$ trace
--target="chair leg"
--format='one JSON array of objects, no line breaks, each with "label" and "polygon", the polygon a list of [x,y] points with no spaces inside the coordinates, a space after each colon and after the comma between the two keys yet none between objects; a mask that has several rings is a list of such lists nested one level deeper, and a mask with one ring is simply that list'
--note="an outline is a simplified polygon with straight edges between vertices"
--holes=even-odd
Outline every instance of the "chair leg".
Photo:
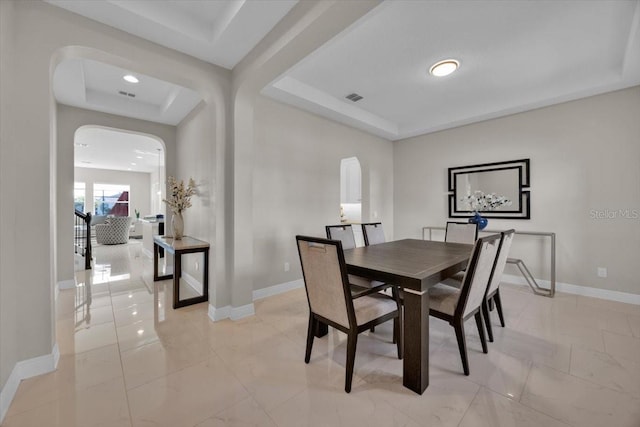
[{"label": "chair leg", "polygon": [[505,327],[505,323],[503,315],[503,311],[501,301],[501,300],[499,289],[499,287],[493,297],[493,299],[495,302],[500,321],[502,327]]},{"label": "chair leg", "polygon": [[457,340],[460,354],[462,362],[464,374],[468,376],[469,374],[469,368],[467,354],[466,339],[465,337],[463,320],[455,321],[453,326],[455,330]]},{"label": "chair leg", "polygon": [[309,319],[306,350],[305,357],[305,363],[309,364],[313,343],[315,334],[316,324],[317,322],[313,315],[310,312]]},{"label": "chair leg", "polygon": [[482,306],[479,311],[474,315],[475,319],[482,346],[483,352],[484,354],[488,353],[487,341],[485,336],[482,315],[481,311],[483,310]]},{"label": "chair leg", "polygon": [[488,338],[490,342],[494,342],[492,327],[490,319],[489,310],[489,305],[487,300],[486,299],[483,303],[483,307],[482,311],[487,330]]},{"label": "chair leg", "polygon": [[353,373],[355,359],[355,355],[357,342],[357,331],[351,331],[348,333],[347,352],[346,368],[345,389],[346,393],[350,393],[351,389]]},{"label": "chair leg", "polygon": [[402,313],[399,313],[398,317],[393,319],[393,323],[394,331],[393,329],[394,342],[397,346],[398,355],[398,359],[403,359],[403,342],[402,335],[403,331],[402,318]]},{"label": "chair leg", "polygon": [[[399,318],[394,319],[394,327],[393,338],[392,342],[395,344],[399,344],[399,337],[402,332],[402,315],[403,317],[402,309],[402,305],[399,296],[398,289],[395,285],[391,288],[392,296],[398,305],[399,314]],[[397,325],[396,320],[399,320],[399,329],[396,328]],[[399,350],[399,359],[402,359],[402,356]]]}]

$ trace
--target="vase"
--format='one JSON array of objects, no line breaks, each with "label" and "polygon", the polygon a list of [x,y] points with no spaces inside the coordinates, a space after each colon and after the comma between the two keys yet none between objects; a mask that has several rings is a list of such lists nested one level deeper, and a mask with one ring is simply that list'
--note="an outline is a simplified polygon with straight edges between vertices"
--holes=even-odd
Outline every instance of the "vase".
[{"label": "vase", "polygon": [[482,217],[479,212],[475,212],[474,216],[468,220],[469,223],[477,224],[479,230],[483,230],[488,225],[488,221],[487,218]]},{"label": "vase", "polygon": [[171,221],[173,237],[176,240],[181,240],[183,236],[184,230],[184,222],[183,217],[181,212],[176,212],[173,216]]}]

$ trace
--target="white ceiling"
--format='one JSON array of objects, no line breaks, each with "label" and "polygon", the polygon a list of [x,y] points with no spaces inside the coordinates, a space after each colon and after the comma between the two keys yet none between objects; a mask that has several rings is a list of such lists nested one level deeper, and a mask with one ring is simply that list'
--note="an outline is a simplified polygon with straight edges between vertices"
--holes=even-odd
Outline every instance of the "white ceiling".
[{"label": "white ceiling", "polygon": [[[640,84],[640,7],[638,1],[557,1],[387,1],[267,86],[262,92],[276,99],[393,140],[400,139]],[[438,78],[429,75],[428,70],[433,63],[448,58],[459,59],[460,69],[450,76]],[[344,98],[354,92],[364,98],[356,103]]]},{"label": "white ceiling", "polygon": [[157,172],[159,167],[164,167],[164,151],[160,142],[156,139],[145,135],[122,131],[96,126],[84,126],[77,130],[74,139],[74,163],[75,167],[105,169],[150,173]]},{"label": "white ceiling", "polygon": [[[218,0],[214,1],[166,0],[96,0],[86,1],[44,0],[49,3],[165,46],[229,69],[236,65],[275,25],[296,4],[298,0]],[[201,97],[190,89],[93,60],[67,59],[58,65],[54,73],[53,85],[55,98],[60,104],[172,125],[176,125],[201,101]],[[149,137],[99,128],[84,128],[76,133],[75,167],[151,172],[158,169],[158,157],[156,149],[161,147],[158,142]],[[127,74],[134,74],[140,81],[136,84],[128,83],[121,78]]]},{"label": "white ceiling", "polygon": [[208,62],[231,69],[285,16],[299,0],[217,0],[213,1],[193,0],[95,0],[88,1],[68,0],[44,0],[50,3],[169,48],[177,50]]},{"label": "white ceiling", "polygon": [[[53,87],[55,98],[60,103],[76,107],[172,125],[176,125],[201,101],[201,97],[194,91],[174,84],[96,61],[79,59],[66,59],[57,66],[54,72]],[[128,74],[133,74],[139,79],[138,83],[127,83],[122,77]]]},{"label": "white ceiling", "polygon": [[[640,84],[640,0],[436,1],[388,0],[262,89],[265,95],[389,139],[395,140],[528,110]],[[53,4],[139,36],[230,69],[295,5],[296,1],[256,0],[181,1],[127,0],[75,1],[47,0]],[[85,102],[107,99],[119,85],[96,72],[96,78],[86,80]],[[438,78],[428,75],[428,69],[435,61],[452,57],[461,61],[460,69],[450,76]],[[148,102],[148,106],[132,110],[156,110],[168,99],[166,90],[158,88],[139,98]],[[355,104],[344,98],[353,91],[364,98]],[[80,65],[69,63],[69,68],[78,75]],[[92,67],[83,64],[84,73]]]}]

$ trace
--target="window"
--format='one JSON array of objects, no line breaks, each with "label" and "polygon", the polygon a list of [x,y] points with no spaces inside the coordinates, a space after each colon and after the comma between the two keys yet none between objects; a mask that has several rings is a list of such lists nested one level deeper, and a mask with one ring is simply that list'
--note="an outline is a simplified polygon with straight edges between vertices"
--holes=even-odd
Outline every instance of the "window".
[{"label": "window", "polygon": [[86,190],[85,183],[81,182],[74,182],[74,204],[75,210],[81,212],[85,213],[85,204]]},{"label": "window", "polygon": [[129,216],[129,185],[99,184],[94,184],[94,215],[101,215]]}]

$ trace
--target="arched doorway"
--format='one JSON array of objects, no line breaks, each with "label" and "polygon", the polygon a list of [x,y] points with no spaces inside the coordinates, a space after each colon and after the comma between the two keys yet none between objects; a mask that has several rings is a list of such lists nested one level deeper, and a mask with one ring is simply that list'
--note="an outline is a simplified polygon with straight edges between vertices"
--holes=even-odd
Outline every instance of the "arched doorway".
[{"label": "arched doorway", "polygon": [[357,157],[341,158],[340,167],[340,203],[341,221],[346,222],[358,223],[362,221],[362,179],[361,166]]}]

